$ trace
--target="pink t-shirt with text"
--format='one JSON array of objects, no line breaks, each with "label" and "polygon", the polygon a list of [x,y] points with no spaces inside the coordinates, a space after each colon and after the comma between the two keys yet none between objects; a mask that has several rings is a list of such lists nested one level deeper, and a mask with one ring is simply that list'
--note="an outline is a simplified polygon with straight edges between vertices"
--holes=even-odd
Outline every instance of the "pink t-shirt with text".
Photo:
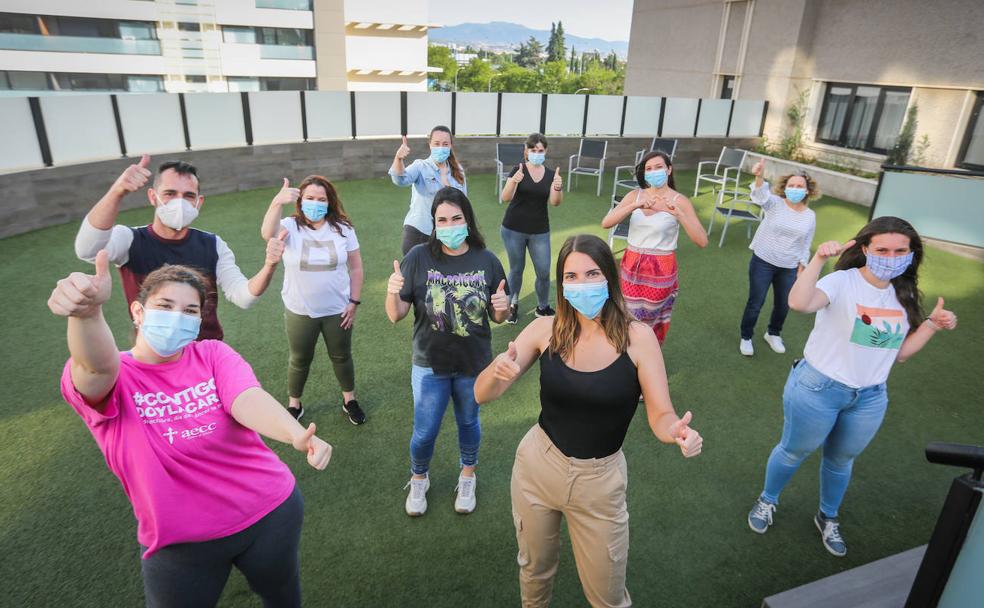
[{"label": "pink t-shirt with text", "polygon": [[228,536],[249,527],[280,505],[292,492],[296,481],[286,465],[267,447],[257,433],[239,424],[231,415],[232,402],[245,390],[260,386],[250,366],[234,350],[221,341],[207,340],[188,344],[177,361],[161,364],[140,363],[128,351],[120,354],[120,374],[101,414],[88,404],[72,383],[69,360],[64,369],[60,387],[64,398],[84,420],[102,452],[110,470],[118,477],[133,507],[138,524],[138,541],[147,548],[144,559],[168,544],[211,540]]}]

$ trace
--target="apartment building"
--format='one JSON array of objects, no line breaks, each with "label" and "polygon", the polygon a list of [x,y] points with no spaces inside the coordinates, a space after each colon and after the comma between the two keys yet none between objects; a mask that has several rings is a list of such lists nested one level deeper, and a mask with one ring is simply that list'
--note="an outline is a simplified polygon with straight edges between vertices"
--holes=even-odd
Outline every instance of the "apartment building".
[{"label": "apartment building", "polygon": [[979,0],[678,0],[635,0],[625,85],[626,94],[769,100],[770,105],[765,121],[765,133],[772,141],[781,138],[791,127],[785,111],[804,96],[805,153],[818,158],[875,172],[895,143],[911,105],[918,105],[916,142],[928,142],[922,165],[984,170],[984,118],[980,117],[984,96],[984,38],[979,34],[984,20],[984,3]]}]

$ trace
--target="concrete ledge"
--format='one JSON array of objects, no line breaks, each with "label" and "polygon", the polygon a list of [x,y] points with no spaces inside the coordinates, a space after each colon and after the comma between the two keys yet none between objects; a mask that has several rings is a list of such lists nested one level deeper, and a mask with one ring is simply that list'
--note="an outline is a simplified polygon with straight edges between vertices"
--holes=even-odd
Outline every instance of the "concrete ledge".
[{"label": "concrete ledge", "polygon": [[925,545],[907,551],[765,598],[761,608],[901,608],[905,603],[926,549]]},{"label": "concrete ledge", "polygon": [[752,167],[760,158],[765,160],[765,174],[767,179],[786,174],[799,170],[804,170],[817,180],[821,193],[843,200],[871,208],[877,188],[877,180],[864,178],[811,165],[777,158],[753,152],[749,152],[746,158],[746,164],[742,171],[750,171]]},{"label": "concrete ledge", "polygon": [[[385,177],[400,141],[395,138],[385,138],[249,146],[161,155],[152,158],[153,167],[166,160],[180,158],[198,166],[204,195],[212,195],[278,186],[286,176],[295,184],[308,174],[321,174],[331,180],[347,180]],[[57,167],[0,175],[0,200],[7,202],[0,210],[0,239],[55,224],[80,220],[134,158],[120,159]],[[523,143],[524,137],[462,137],[455,140],[456,153],[469,174],[492,173],[495,169],[495,143]],[[754,145],[756,139],[691,138],[679,140],[675,166],[682,169],[694,168],[699,160],[716,159],[722,146],[747,147]],[[616,166],[633,164],[635,152],[648,146],[650,138],[598,137],[609,141],[606,178],[612,175]],[[566,168],[569,155],[576,154],[580,138],[550,136],[547,163]],[[411,159],[423,156],[428,148],[426,138],[411,138]],[[148,205],[146,195],[136,193],[124,199],[122,210]],[[473,196],[485,196],[477,191]],[[487,196],[494,196],[490,188]]]}]

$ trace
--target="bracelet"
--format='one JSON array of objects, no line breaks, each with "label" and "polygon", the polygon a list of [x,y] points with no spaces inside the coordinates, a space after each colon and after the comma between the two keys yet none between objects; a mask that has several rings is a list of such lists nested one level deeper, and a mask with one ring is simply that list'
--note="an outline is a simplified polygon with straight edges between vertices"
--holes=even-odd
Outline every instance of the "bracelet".
[{"label": "bracelet", "polygon": [[936,324],[936,323],[932,321],[932,319],[927,317],[924,321],[924,323],[928,323],[933,331],[938,331],[942,328]]},{"label": "bracelet", "polygon": [[357,306],[361,304],[362,302],[359,300],[354,299],[350,297],[349,300],[349,302],[356,305]]},{"label": "bracelet", "polygon": [[563,191],[563,190],[562,186],[561,188],[553,187],[553,190],[559,192]]}]

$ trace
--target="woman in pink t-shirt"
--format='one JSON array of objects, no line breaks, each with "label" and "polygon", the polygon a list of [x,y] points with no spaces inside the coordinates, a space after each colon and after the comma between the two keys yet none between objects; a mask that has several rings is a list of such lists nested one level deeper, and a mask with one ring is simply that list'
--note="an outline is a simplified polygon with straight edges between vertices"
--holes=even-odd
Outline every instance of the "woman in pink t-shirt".
[{"label": "woman in pink t-shirt", "polygon": [[224,342],[210,340],[196,342],[207,288],[201,274],[185,266],[165,266],[149,274],[130,310],[138,331],[132,351],[120,353],[101,311],[112,290],[106,251],[96,257],[96,275],[75,272],[59,281],[47,304],[56,315],[68,317],[68,345],[71,354],[60,381],[63,396],[85,422],[133,506],[143,557],[141,566],[147,606],[215,606],[234,564],[267,606],[300,606],[298,545],[303,517],[303,499],[288,468],[263,442],[258,434],[290,444],[307,454],[309,464],[321,471],[331,458],[331,446],[314,435],[314,423],[305,430],[278,402],[261,388],[249,365]]}]

